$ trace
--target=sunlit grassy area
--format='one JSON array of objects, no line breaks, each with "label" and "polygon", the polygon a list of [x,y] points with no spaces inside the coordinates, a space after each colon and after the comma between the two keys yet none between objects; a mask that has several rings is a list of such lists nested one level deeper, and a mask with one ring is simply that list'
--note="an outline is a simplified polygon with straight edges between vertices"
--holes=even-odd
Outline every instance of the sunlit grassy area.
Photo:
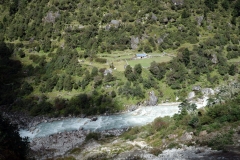
[{"label": "sunlit grassy area", "polygon": [[139,64],[139,62],[142,66],[143,67],[145,68],[150,67],[151,62],[155,61],[159,63],[165,62],[169,62],[172,58],[173,57],[165,56],[158,56],[160,57],[155,57],[140,59],[132,60],[128,61],[128,64],[132,66],[133,67],[137,64]]},{"label": "sunlit grassy area", "polygon": [[240,57],[236,58],[228,60],[228,62],[233,63],[239,63],[240,61]]}]

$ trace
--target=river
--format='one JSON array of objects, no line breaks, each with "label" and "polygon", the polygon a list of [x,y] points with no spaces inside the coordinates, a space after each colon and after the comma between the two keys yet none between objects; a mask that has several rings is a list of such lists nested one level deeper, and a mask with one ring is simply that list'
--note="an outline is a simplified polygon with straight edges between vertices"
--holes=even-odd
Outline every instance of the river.
[{"label": "river", "polygon": [[[30,139],[38,137],[44,137],[53,134],[65,131],[79,130],[79,129],[95,131],[99,131],[124,128],[136,126],[141,126],[149,123],[153,121],[156,117],[172,116],[179,111],[178,106],[179,103],[174,103],[172,104],[164,104],[156,106],[141,107],[134,111],[120,114],[116,115],[102,116],[98,116],[96,121],[91,121],[91,119],[89,118],[74,118],[62,119],[64,120],[42,123],[38,124],[33,131],[25,130],[20,130],[19,132],[21,137],[29,137]],[[202,106],[203,105],[198,105],[198,108]]]}]

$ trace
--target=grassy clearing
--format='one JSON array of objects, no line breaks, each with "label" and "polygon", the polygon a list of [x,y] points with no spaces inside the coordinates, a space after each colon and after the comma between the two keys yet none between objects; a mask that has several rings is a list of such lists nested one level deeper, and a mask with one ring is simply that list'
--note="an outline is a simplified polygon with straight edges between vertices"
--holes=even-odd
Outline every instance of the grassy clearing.
[{"label": "grassy clearing", "polygon": [[146,68],[150,67],[151,62],[155,61],[159,63],[166,62],[170,62],[168,61],[172,60],[172,57],[166,56],[161,56],[157,57],[154,57],[142,59],[139,59],[128,61],[129,65],[131,65],[133,68],[136,64],[140,64],[139,63],[143,66],[142,67]]},{"label": "grassy clearing", "polygon": [[228,60],[229,63],[239,63],[240,61],[240,57],[239,57],[237,58],[236,58]]},{"label": "grassy clearing", "polygon": [[[173,59],[171,58],[173,57],[165,56],[161,53],[155,53],[157,52],[151,53],[148,55],[152,58],[138,59],[134,59],[136,54],[134,51],[128,50],[126,52],[124,51],[114,51],[114,53],[112,54],[102,53],[104,54],[99,54],[98,53],[99,57],[107,59],[108,62],[103,64],[92,61],[86,60],[84,60],[84,62],[79,63],[82,64],[89,66],[94,66],[100,68],[109,68],[110,63],[114,63],[113,64],[117,71],[123,71],[125,70],[124,66],[126,65],[130,65],[133,67],[137,64],[141,64],[142,66],[142,67],[146,68],[150,67],[151,62],[155,61],[160,63],[164,62],[168,62]],[[132,60],[129,60],[130,59]]]},{"label": "grassy clearing", "polygon": [[61,91],[56,91],[45,93],[46,96],[49,97],[50,102],[51,101],[58,97],[66,99],[70,99],[74,96],[79,94],[79,91],[73,89],[73,90],[69,92],[70,91],[63,91],[65,90]]},{"label": "grassy clearing", "polygon": [[135,57],[135,53],[118,53],[114,54],[99,54],[98,53],[99,57],[104,58],[111,62],[112,61],[117,61],[126,59],[130,59]]}]

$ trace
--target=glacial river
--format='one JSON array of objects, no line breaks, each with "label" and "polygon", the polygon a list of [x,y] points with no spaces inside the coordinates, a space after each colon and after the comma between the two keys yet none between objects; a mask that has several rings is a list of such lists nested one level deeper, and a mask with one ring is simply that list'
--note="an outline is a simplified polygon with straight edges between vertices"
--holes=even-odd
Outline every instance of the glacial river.
[{"label": "glacial river", "polygon": [[[149,123],[153,121],[156,117],[172,116],[179,111],[178,106],[178,104],[167,104],[169,105],[150,106],[146,107],[142,107],[134,111],[120,114],[116,115],[102,116],[98,116],[96,121],[91,121],[91,119],[87,118],[71,118],[58,121],[49,122],[43,123],[41,123],[37,125],[35,130],[34,131],[22,130],[19,131],[21,137],[28,137],[31,139],[37,137],[42,137],[61,132],[66,131],[77,130],[81,128],[85,130],[98,131],[113,129],[125,128],[130,127],[137,126],[141,126]],[[203,105],[198,105],[198,108],[202,106]]]}]

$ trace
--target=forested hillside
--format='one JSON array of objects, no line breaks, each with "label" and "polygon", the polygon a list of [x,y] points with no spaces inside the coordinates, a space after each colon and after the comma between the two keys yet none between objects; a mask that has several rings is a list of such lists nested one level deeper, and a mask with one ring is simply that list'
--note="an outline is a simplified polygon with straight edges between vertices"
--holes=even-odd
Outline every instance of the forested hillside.
[{"label": "forested hillside", "polygon": [[[35,116],[40,114],[52,116],[56,116],[73,114],[77,115],[84,114],[90,115],[116,112],[122,110],[124,104],[145,104],[150,91],[154,91],[160,103],[168,100],[173,101],[178,97],[181,101],[186,98],[188,92],[195,86],[207,87],[212,88],[238,79],[240,55],[240,0],[137,0],[128,1],[124,0],[84,0],[80,1],[66,0],[0,0],[0,42],[0,71],[1,75],[0,98],[0,105],[6,105],[15,111],[25,111]],[[147,58],[134,59],[137,53],[148,53]]]}]

